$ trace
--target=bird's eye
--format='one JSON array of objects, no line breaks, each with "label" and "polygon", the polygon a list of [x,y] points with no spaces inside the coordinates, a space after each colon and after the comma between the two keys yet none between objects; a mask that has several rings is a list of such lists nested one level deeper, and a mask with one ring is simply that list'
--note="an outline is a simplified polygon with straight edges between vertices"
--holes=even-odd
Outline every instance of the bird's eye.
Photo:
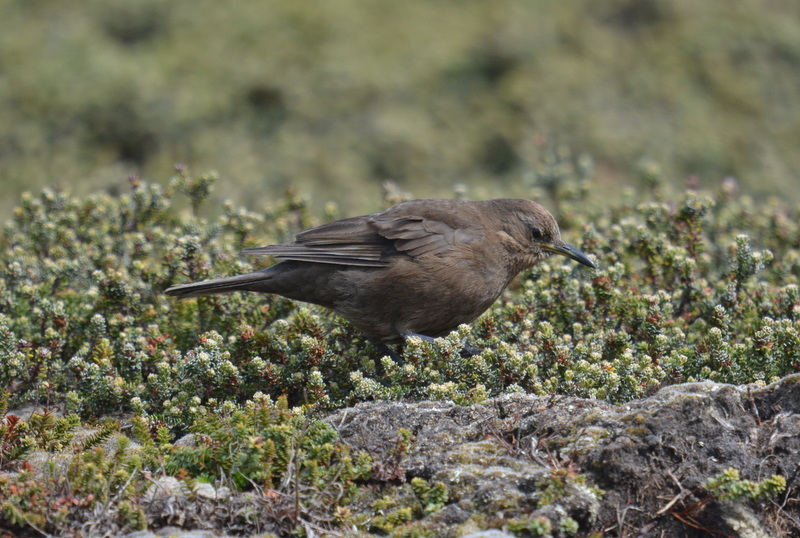
[{"label": "bird's eye", "polygon": [[537,241],[542,239],[543,235],[542,231],[538,228],[536,227],[532,227],[531,230],[531,234],[533,239]]}]

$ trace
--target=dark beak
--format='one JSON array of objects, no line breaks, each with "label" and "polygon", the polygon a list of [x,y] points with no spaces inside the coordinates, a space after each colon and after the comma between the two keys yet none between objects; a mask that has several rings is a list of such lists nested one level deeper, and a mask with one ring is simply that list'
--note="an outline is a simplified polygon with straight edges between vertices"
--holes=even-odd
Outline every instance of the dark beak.
[{"label": "dark beak", "polygon": [[555,244],[546,243],[540,245],[541,248],[556,254],[563,255],[591,268],[596,269],[596,265],[582,252],[575,247],[567,243]]}]

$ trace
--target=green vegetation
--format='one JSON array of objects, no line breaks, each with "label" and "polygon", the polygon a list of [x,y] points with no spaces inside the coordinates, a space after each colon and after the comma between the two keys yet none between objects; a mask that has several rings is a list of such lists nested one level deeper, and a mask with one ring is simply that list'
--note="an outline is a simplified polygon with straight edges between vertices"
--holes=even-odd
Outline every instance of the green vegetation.
[{"label": "green vegetation", "polygon": [[[800,369],[800,225],[797,218],[800,126],[793,109],[800,100],[800,24],[792,3],[657,1],[499,2],[247,1],[86,0],[80,8],[53,0],[16,0],[4,3],[0,26],[0,222],[0,534],[116,534],[172,524],[238,533],[317,534],[344,528],[403,536],[433,535],[427,523],[458,503],[459,489],[426,476],[406,478],[403,463],[414,437],[404,429],[381,461],[342,443],[323,412],[372,399],[448,400],[467,405],[512,392],[588,397],[622,404],[674,383],[703,380],[763,384]],[[241,293],[186,301],[171,301],[160,292],[174,284],[248,271],[271,261],[237,256],[242,248],[289,240],[298,230],[335,218],[373,211],[410,197],[405,188],[417,195],[480,198],[516,196],[540,200],[556,214],[566,239],[597,259],[598,272],[556,258],[527,271],[483,318],[432,344],[411,339],[398,361],[381,355],[346,323],[325,310],[277,297]],[[581,535],[586,522],[576,517],[516,513],[505,519],[482,513],[476,521],[522,535]],[[704,484],[720,501],[763,503],[787,487],[779,475],[752,483],[730,468]],[[539,510],[553,505],[572,487],[591,487],[575,469],[555,469],[532,486]],[[165,185],[139,178],[165,178],[177,161],[221,172],[194,176],[184,164]],[[648,434],[644,426],[630,424],[632,438]],[[466,344],[482,352],[462,357]]]},{"label": "green vegetation", "polygon": [[[336,512],[354,492],[355,480],[369,479],[372,461],[366,454],[356,452],[339,442],[332,427],[305,415],[301,409],[288,410],[285,397],[274,402],[259,393],[241,407],[229,404],[201,415],[191,427],[195,435],[174,445],[167,429],[140,416],[133,417],[131,432],[136,442],[119,433],[118,423],[109,423],[86,435],[83,440],[70,442],[77,426],[75,414],[56,421],[49,412],[33,414],[27,422],[11,414],[0,420],[2,447],[0,469],[19,462],[17,474],[0,474],[0,527],[33,529],[41,533],[113,533],[140,530],[166,520],[177,511],[168,502],[177,503],[184,523],[219,530],[267,530],[283,534],[302,528],[301,520],[310,520],[317,529],[336,525]],[[50,461],[40,470],[21,458],[31,446],[48,452]],[[158,477],[163,474],[180,478],[172,492],[170,481]],[[48,437],[65,445],[41,446],[41,440]],[[230,509],[223,515],[215,510],[226,501]],[[259,495],[235,495],[240,491],[254,491]],[[170,493],[176,497],[167,502]]]},{"label": "green vegetation", "polygon": [[0,172],[4,190],[0,214],[8,214],[21,191],[56,184],[71,186],[82,196],[100,187],[115,188],[133,171],[150,180],[166,177],[174,162],[186,162],[196,169],[217,168],[226,181],[220,196],[255,209],[275,199],[289,184],[314,195],[315,204],[337,198],[348,215],[372,209],[381,181],[392,179],[422,197],[449,194],[455,184],[467,185],[473,198],[528,194],[531,183],[545,184],[552,170],[539,164],[565,144],[593,155],[603,191],[619,193],[619,184],[640,184],[637,167],[659,162],[670,179],[696,175],[706,188],[732,174],[748,191],[797,198],[796,180],[800,166],[796,104],[800,99],[800,26],[793,2],[774,2],[767,9],[757,0],[694,2],[690,0],[628,0],[557,2],[504,0],[499,2],[384,2],[377,0],[310,1],[86,0],[79,7],[55,0],[5,1],[0,29]]},{"label": "green vegetation", "polygon": [[705,484],[705,488],[712,492],[721,500],[735,502],[744,499],[758,500],[777,496],[786,489],[786,479],[779,475],[774,475],[759,482],[740,479],[738,470],[734,468],[729,468],[721,473],[708,479]]},{"label": "green vegetation", "polygon": [[[240,405],[259,391],[272,396],[288,395],[291,404],[338,406],[374,398],[451,399],[465,403],[510,391],[570,394],[622,402],[654,392],[662,384],[705,379],[732,383],[765,382],[797,370],[800,360],[798,227],[784,207],[770,206],[755,209],[747,199],[718,198],[689,193],[673,207],[664,202],[623,205],[610,214],[587,213],[580,189],[564,189],[560,211],[568,238],[582,221],[580,248],[597,256],[601,270],[595,274],[556,259],[525,273],[514,290],[471,327],[466,326],[434,344],[413,340],[405,346],[403,364],[379,354],[341,319],[324,310],[276,297],[240,293],[188,301],[171,301],[160,292],[174,283],[246,271],[256,262],[236,255],[243,246],[274,242],[311,223],[302,200],[288,197],[264,217],[226,203],[219,218],[210,222],[199,215],[183,216],[173,208],[174,190],[188,193],[198,211],[214,177],[191,178],[184,170],[166,187],[133,181],[132,192],[119,198],[97,195],[82,199],[46,191],[40,197],[25,196],[1,239],[0,379],[15,403],[66,404],[68,411],[86,417],[133,411],[163,422],[179,434],[209,408],[229,402]],[[461,356],[465,341],[484,349],[479,355]]]},{"label": "green vegetation", "polygon": [[[587,184],[575,170],[554,185],[565,237],[598,259],[599,271],[593,272],[556,258],[529,270],[485,316],[433,344],[411,339],[404,348],[402,364],[381,355],[344,321],[323,310],[278,297],[242,293],[183,301],[171,301],[160,292],[171,284],[250,270],[256,261],[238,257],[240,248],[280,241],[316,221],[304,200],[291,192],[261,215],[227,202],[217,209],[209,205],[215,175],[193,176],[184,168],[164,187],[132,179],[128,194],[72,197],[51,190],[24,196],[0,236],[0,385],[6,389],[0,408],[0,468],[19,473],[0,477],[0,527],[53,529],[73,528],[100,514],[114,514],[114,532],[164,524],[164,503],[154,496],[159,475],[177,479],[185,508],[203,518],[224,492],[247,516],[215,519],[223,529],[290,531],[306,520],[325,530],[346,522],[362,529],[392,529],[442,510],[454,495],[442,484],[419,479],[402,488],[403,496],[365,501],[359,513],[348,504],[363,480],[387,482],[403,477],[401,462],[412,436],[401,431],[397,446],[380,463],[340,443],[334,430],[314,417],[318,411],[375,399],[450,399],[467,405],[503,393],[565,394],[623,402],[652,393],[667,384],[706,379],[734,383],[764,383],[798,370],[800,362],[800,228],[790,208],[776,204],[756,207],[751,199],[726,191],[712,194],[688,192],[674,202],[661,196],[661,175],[652,175],[653,201],[638,202],[630,195],[612,209],[587,204]],[[753,484],[730,477],[706,485],[722,498],[755,499],[780,491],[776,482]],[[540,506],[545,506],[583,476],[565,470],[536,484]],[[546,533],[549,524],[566,534],[576,533],[574,520],[547,521],[537,517],[518,520],[519,532]],[[24,420],[7,410],[27,404],[43,409]],[[27,463],[41,452],[53,459],[44,471]],[[462,356],[465,342],[483,349],[478,355]],[[259,509],[267,498],[271,512]]]},{"label": "green vegetation", "polygon": [[542,516],[534,517],[523,517],[508,523],[508,530],[516,536],[544,536],[549,535],[552,529],[552,525],[546,517]]}]

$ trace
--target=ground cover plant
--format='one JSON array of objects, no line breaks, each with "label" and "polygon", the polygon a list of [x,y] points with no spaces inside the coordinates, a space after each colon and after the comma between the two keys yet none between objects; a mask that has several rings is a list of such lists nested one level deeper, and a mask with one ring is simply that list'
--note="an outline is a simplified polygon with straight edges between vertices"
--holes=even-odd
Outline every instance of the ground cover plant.
[{"label": "ground cover plant", "polygon": [[22,190],[62,182],[86,194],[97,188],[113,188],[118,178],[134,171],[151,178],[167,176],[176,159],[219,169],[227,179],[216,200],[231,198],[240,203],[275,199],[289,183],[317,193],[317,204],[348,191],[341,203],[348,214],[371,210],[386,177],[409,184],[418,196],[444,195],[458,181],[482,189],[480,198],[525,194],[527,175],[542,155],[561,144],[579,147],[597,157],[599,177],[610,192],[635,180],[636,163],[644,156],[660,161],[672,178],[695,174],[705,182],[729,174],[763,195],[779,192],[798,203],[795,178],[800,167],[796,105],[800,97],[800,20],[795,3],[739,0],[733,10],[727,1],[697,3],[691,0],[515,1],[465,3],[457,0],[387,3],[374,0],[312,1],[274,0],[269,2],[190,0],[84,0],[82,10],[57,0],[7,1],[0,22],[0,160],[5,196],[0,199],[0,214],[8,215]]},{"label": "ground cover plant", "polygon": [[[239,258],[241,248],[286,240],[304,227],[340,216],[332,205],[321,215],[311,214],[306,200],[292,191],[263,211],[235,206],[209,207],[207,200],[217,176],[180,170],[165,186],[132,177],[124,194],[77,197],[51,190],[23,196],[0,237],[0,387],[3,391],[0,430],[0,470],[15,473],[0,475],[0,531],[99,531],[98,521],[108,521],[115,532],[176,523],[166,515],[178,512],[156,493],[165,477],[174,478],[186,494],[181,503],[218,528],[244,532],[303,532],[347,526],[370,532],[373,521],[349,507],[361,484],[397,480],[385,463],[340,442],[334,429],[320,420],[324,411],[370,400],[451,400],[465,405],[510,392],[568,395],[625,403],[670,384],[706,379],[729,383],[765,383],[800,370],[800,228],[793,208],[774,203],[759,206],[728,183],[711,193],[689,191],[674,199],[663,199],[659,173],[650,170],[651,192],[640,198],[631,193],[611,208],[590,202],[589,184],[567,177],[552,186],[553,202],[565,238],[596,259],[599,268],[594,274],[555,258],[527,272],[483,318],[432,344],[413,340],[404,347],[402,363],[383,356],[342,320],[324,310],[277,297],[242,293],[176,302],[160,293],[172,284],[246,271],[265,260]],[[441,486],[416,482],[412,489],[422,506],[442,506],[448,499]],[[51,459],[44,471],[29,462],[43,453]],[[484,350],[472,356],[461,356],[465,342]],[[35,404],[33,414],[8,413]],[[397,202],[400,195],[391,191],[386,201]],[[403,518],[426,512],[407,509]]]}]

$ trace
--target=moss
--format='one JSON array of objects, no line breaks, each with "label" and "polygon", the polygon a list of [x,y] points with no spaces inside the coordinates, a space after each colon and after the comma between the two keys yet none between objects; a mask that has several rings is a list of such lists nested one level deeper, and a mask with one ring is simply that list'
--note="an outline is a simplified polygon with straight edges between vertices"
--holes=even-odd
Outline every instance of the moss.
[{"label": "moss", "polygon": [[648,435],[651,433],[650,429],[644,426],[636,426],[634,427],[630,427],[625,430],[628,435],[635,438],[639,437],[643,437]]},{"label": "moss", "polygon": [[471,464],[475,464],[485,466],[489,466],[500,461],[504,458],[505,454],[504,450],[497,443],[490,440],[486,440],[472,443],[465,443],[459,446],[458,452],[453,456],[457,463],[466,465]]},{"label": "moss", "polygon": [[626,423],[629,423],[633,425],[632,427],[641,426],[648,423],[648,422],[653,419],[640,412],[625,414],[624,416],[620,419]]},{"label": "moss", "polygon": [[601,441],[608,439],[613,434],[609,429],[591,424],[595,421],[588,417],[593,415],[588,415],[585,419],[589,425],[581,428],[577,431],[571,432],[567,435],[550,440],[548,440],[547,445],[550,450],[568,450],[571,456],[576,458],[586,454],[595,449]]},{"label": "moss", "polygon": [[396,536],[434,536],[427,523],[420,521],[423,517],[434,513],[440,510],[448,500],[447,486],[439,482],[431,484],[419,477],[414,477],[410,483],[398,487],[385,489],[384,495],[372,502],[371,507],[372,516],[367,521],[364,530],[378,531]]},{"label": "moss", "polygon": [[516,518],[508,522],[506,526],[508,530],[516,536],[543,536],[550,535],[552,528],[552,523],[546,516],[535,516],[533,517],[528,517]]}]

